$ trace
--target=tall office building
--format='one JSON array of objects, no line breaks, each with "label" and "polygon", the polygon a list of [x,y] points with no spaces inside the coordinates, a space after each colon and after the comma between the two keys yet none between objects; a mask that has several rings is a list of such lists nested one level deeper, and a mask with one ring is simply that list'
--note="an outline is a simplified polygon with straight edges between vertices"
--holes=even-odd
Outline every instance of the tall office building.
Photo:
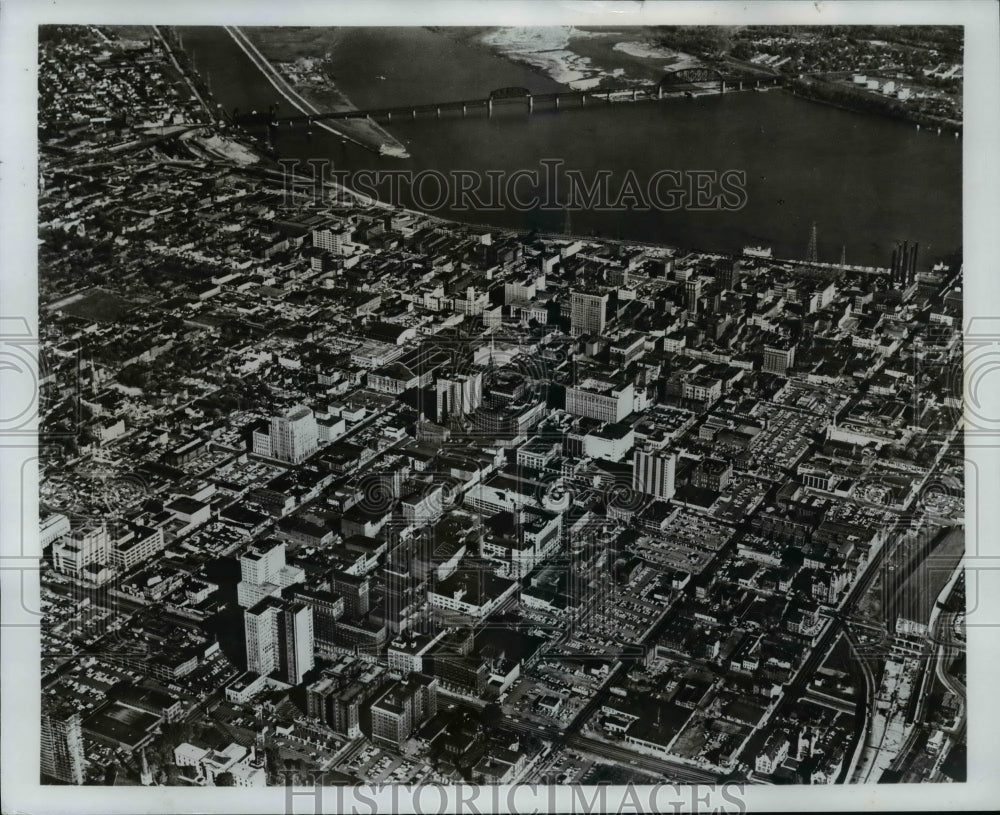
[{"label": "tall office building", "polygon": [[69,784],[83,785],[86,764],[80,712],[68,712],[45,708],[49,702],[43,698],[40,751],[40,769],[42,774]]},{"label": "tall office building", "polygon": [[59,572],[79,577],[85,576],[89,567],[95,567],[108,562],[110,553],[110,540],[106,526],[102,523],[89,523],[72,531],[68,536],[60,538],[53,543],[52,554],[54,568]]},{"label": "tall office building", "polygon": [[435,714],[437,710],[437,691],[439,683],[437,678],[424,674],[412,674],[407,681],[398,683],[387,690],[371,707],[372,737],[373,741],[391,745],[398,748],[421,723]]},{"label": "tall office building", "polygon": [[361,718],[361,707],[371,696],[377,685],[353,682],[340,677],[325,675],[306,688],[306,696],[307,712],[310,717],[322,721],[328,725],[337,733],[348,738],[356,738],[362,735],[360,724]]},{"label": "tall office building", "polygon": [[340,685],[337,677],[325,675],[306,687],[306,712],[309,717],[328,723],[331,719],[330,712],[331,703],[339,689]]},{"label": "tall office building", "polygon": [[606,323],[606,311],[609,298],[608,294],[599,295],[580,292],[571,292],[571,333],[575,335],[586,333],[595,334],[603,333]]},{"label": "tall office building", "polygon": [[589,377],[577,385],[566,388],[565,405],[566,412],[576,415],[585,416],[607,422],[620,422],[635,410],[635,393],[633,383],[609,382]]},{"label": "tall office building", "polygon": [[675,494],[675,481],[676,455],[659,451],[647,451],[639,449],[635,453],[633,471],[633,488],[637,491],[654,497],[660,500],[669,500]]},{"label": "tall office building", "polygon": [[278,658],[277,616],[281,608],[281,601],[273,598],[266,598],[252,608],[244,611],[245,640],[248,669],[266,677],[277,668]]},{"label": "tall office building", "polygon": [[405,560],[398,560],[386,564],[383,569],[385,583],[384,596],[385,604],[382,615],[389,632],[398,633],[407,629],[418,614],[421,597],[419,590],[420,583]]},{"label": "tall office building", "polygon": [[311,607],[300,601],[293,601],[282,610],[280,618],[279,641],[280,654],[279,667],[285,680],[294,685],[301,684],[305,674],[314,667],[314,645],[313,612]]},{"label": "tall office building", "polygon": [[440,377],[436,383],[436,397],[437,418],[439,422],[447,418],[458,418],[463,417],[475,411],[482,403],[482,373],[478,371],[446,377]]},{"label": "tall office building", "polygon": [[267,597],[252,608],[244,611],[247,662],[248,670],[267,676],[277,671],[282,680],[294,685],[301,684],[304,676],[314,665],[313,613],[310,607],[298,601],[288,602],[272,597]]},{"label": "tall office building", "polygon": [[290,590],[291,598],[311,608],[313,613],[313,628],[315,644],[322,646],[331,646],[335,644],[338,621],[343,617],[346,605],[345,598],[340,595],[325,591],[306,589],[293,586]]},{"label": "tall office building", "polygon": [[774,346],[766,345],[764,351],[762,368],[764,372],[775,374],[785,374],[794,364],[794,345],[780,346]]},{"label": "tall office building", "polygon": [[271,457],[294,464],[300,462],[318,448],[318,427],[313,411],[304,406],[296,406],[283,415],[271,418],[270,431]]},{"label": "tall office building", "polygon": [[725,258],[718,263],[716,273],[716,279],[722,289],[729,290],[734,289],[738,284],[740,280],[741,270],[741,260],[734,258]]},{"label": "tall office building", "polygon": [[305,571],[299,567],[288,565],[285,558],[286,544],[278,541],[263,541],[255,544],[240,557],[241,579],[237,586],[237,594],[238,604],[245,609],[254,606],[266,597],[280,597],[282,590],[294,584],[305,582]]},{"label": "tall office building", "polygon": [[701,296],[703,281],[701,277],[696,277],[685,282],[685,302],[687,310],[695,314],[698,309],[698,303]]},{"label": "tall office building", "polygon": [[330,578],[331,591],[344,597],[345,605],[345,616],[351,619],[366,615],[370,609],[370,579],[365,576],[356,576],[344,571],[332,571]]},{"label": "tall office building", "polygon": [[349,682],[338,677],[326,675],[307,687],[306,692],[307,712],[310,717],[322,721],[328,725],[337,733],[348,738],[355,738],[363,735],[360,726],[362,704],[368,699],[374,689],[372,685]]}]

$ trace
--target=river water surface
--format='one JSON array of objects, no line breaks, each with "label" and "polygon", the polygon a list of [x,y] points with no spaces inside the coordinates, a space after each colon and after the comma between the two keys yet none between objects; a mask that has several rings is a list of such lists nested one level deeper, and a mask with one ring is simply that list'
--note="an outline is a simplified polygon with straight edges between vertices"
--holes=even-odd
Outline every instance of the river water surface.
[{"label": "river water surface", "polygon": [[[557,159],[587,178],[602,170],[611,170],[610,189],[617,190],[629,168],[643,181],[659,170],[740,170],[746,173],[746,205],[735,211],[648,210],[620,212],[573,210],[568,218],[561,211],[452,211],[444,205],[435,214],[475,222],[672,244],[705,250],[736,251],[748,244],[771,246],[778,257],[805,257],[812,221],[817,223],[818,260],[837,263],[844,246],[848,263],[886,266],[895,240],[920,241],[920,268],[961,246],[961,140],[892,120],[820,105],[777,90],[664,100],[638,104],[592,105],[528,113],[523,105],[506,106],[489,119],[482,111],[436,118],[395,119],[386,127],[411,153],[408,159],[382,157],[323,131],[279,131],[274,144],[282,158],[323,158],[345,170],[376,169],[503,171],[539,170],[543,159]],[[493,88],[522,85],[537,94],[566,88],[552,79],[438,30],[342,29],[332,52],[332,70],[337,84],[359,108],[486,97]],[[212,93],[226,109],[266,109],[280,97],[222,28],[182,29],[185,49],[194,55],[199,71],[210,73]]]}]

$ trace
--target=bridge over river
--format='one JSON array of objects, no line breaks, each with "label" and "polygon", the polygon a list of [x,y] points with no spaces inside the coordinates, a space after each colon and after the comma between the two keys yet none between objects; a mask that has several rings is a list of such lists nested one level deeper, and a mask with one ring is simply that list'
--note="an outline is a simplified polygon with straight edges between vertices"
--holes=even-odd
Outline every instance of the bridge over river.
[{"label": "bridge over river", "polygon": [[315,122],[357,119],[366,119],[391,122],[393,117],[415,119],[419,116],[441,117],[442,113],[459,112],[465,117],[470,112],[484,111],[490,117],[498,107],[513,105],[525,106],[529,115],[537,109],[558,110],[564,107],[585,107],[589,103],[612,103],[662,100],[666,96],[703,91],[743,90],[750,87],[760,88],[782,84],[786,78],[779,75],[743,73],[724,73],[716,69],[700,67],[668,72],[657,84],[586,90],[570,90],[536,94],[523,87],[508,87],[496,89],[481,98],[405,105],[380,108],[343,110],[284,116],[278,116],[276,105],[266,112],[241,113],[237,110],[232,113],[232,123],[241,126],[267,126],[271,128],[309,126]]}]

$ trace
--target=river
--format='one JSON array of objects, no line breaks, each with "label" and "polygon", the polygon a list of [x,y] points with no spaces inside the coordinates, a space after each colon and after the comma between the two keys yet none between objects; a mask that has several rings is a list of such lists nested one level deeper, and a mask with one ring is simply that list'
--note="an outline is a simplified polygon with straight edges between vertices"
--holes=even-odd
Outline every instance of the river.
[{"label": "river", "polygon": [[[848,264],[887,265],[896,240],[920,241],[920,268],[961,247],[961,140],[920,130],[902,122],[821,105],[775,90],[647,102],[535,111],[531,116],[523,105],[504,106],[490,119],[481,111],[441,118],[395,119],[386,127],[410,152],[409,159],[385,158],[317,129],[312,133],[280,131],[274,144],[283,158],[327,158],[339,169],[502,171],[508,175],[522,168],[539,170],[544,159],[557,159],[587,178],[604,169],[613,172],[609,186],[617,191],[628,168],[643,182],[659,170],[742,170],[746,175],[746,203],[741,209],[714,211],[675,210],[603,211],[574,208],[568,219],[563,211],[454,211],[444,205],[435,214],[473,222],[663,243],[705,250],[736,251],[748,244],[771,246],[777,257],[805,257],[813,221],[817,224],[818,260],[837,263],[844,247]],[[359,108],[483,97],[496,87],[523,86],[536,93],[565,89],[549,77],[499,57],[487,49],[437,31],[388,29],[342,29],[330,66],[338,85]],[[213,96],[227,109],[265,109],[278,99],[276,92],[222,28],[184,28],[184,48],[194,55],[199,71],[209,74]],[[403,205],[414,204],[404,193]]]}]

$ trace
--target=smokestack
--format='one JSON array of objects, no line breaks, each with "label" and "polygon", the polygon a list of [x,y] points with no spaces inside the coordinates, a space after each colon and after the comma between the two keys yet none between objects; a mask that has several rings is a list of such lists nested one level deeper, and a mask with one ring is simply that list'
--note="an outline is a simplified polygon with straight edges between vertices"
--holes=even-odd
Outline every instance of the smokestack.
[{"label": "smokestack", "polygon": [[897,247],[892,250],[891,265],[891,279],[894,283],[896,279],[897,270],[898,252],[898,243]]},{"label": "smokestack", "polygon": [[917,263],[917,254],[919,246],[919,242],[915,242],[913,248],[911,259],[910,277],[911,281],[915,279]]}]

